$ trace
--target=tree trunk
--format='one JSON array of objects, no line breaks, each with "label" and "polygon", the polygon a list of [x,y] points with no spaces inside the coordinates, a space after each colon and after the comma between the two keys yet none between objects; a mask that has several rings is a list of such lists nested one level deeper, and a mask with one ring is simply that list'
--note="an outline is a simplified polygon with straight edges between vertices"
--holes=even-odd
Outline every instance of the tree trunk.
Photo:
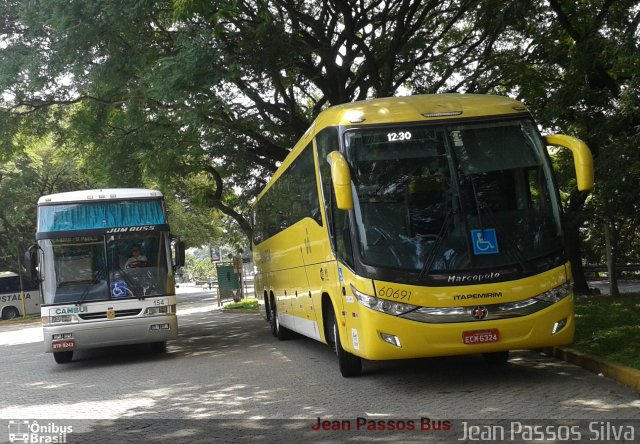
[{"label": "tree trunk", "polygon": [[583,223],[582,211],[588,194],[574,189],[570,195],[566,209],[564,218],[566,250],[571,266],[574,283],[574,292],[581,294],[589,294],[590,290],[585,276],[582,264],[581,242],[580,235],[580,228]]},{"label": "tree trunk", "polygon": [[571,264],[572,273],[574,282],[574,292],[581,294],[588,294],[590,290],[585,276],[582,264],[582,257],[580,245],[579,225],[568,223],[565,226],[566,246],[568,258]]},{"label": "tree trunk", "polygon": [[616,250],[615,246],[617,242],[617,236],[614,235],[608,222],[603,223],[604,230],[606,254],[608,277],[609,275],[609,294],[612,296],[620,296],[618,285],[616,263]]}]

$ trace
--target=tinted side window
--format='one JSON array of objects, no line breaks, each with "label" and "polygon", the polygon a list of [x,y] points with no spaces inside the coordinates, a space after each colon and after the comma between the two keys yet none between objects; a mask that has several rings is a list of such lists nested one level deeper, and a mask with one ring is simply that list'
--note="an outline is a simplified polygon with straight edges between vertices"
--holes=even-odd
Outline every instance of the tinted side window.
[{"label": "tinted side window", "polygon": [[253,222],[254,228],[254,242],[257,244],[263,241],[307,217],[313,218],[320,226],[322,224],[319,203],[312,147],[310,143],[270,188],[260,201],[255,205]]},{"label": "tinted side window", "polygon": [[15,276],[11,276],[6,278],[0,279],[0,293],[19,292],[20,290],[20,286],[19,277]]},{"label": "tinted side window", "polygon": [[331,183],[331,175],[330,166],[327,160],[328,154],[333,151],[339,150],[339,140],[337,127],[328,127],[321,131],[316,138],[318,153],[319,168],[321,179],[325,210],[327,217],[330,235],[337,257],[353,268],[354,262],[350,232],[349,215],[347,211],[337,209]]}]

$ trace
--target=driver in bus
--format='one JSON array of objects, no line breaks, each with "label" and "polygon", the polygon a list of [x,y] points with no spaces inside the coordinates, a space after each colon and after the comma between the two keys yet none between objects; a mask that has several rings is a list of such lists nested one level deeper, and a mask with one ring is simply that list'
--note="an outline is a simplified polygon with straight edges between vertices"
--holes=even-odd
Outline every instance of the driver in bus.
[{"label": "driver in bus", "polygon": [[146,256],[142,255],[141,249],[139,244],[133,244],[131,251],[131,257],[127,260],[125,264],[125,268],[132,268],[145,267],[147,264],[147,260]]}]

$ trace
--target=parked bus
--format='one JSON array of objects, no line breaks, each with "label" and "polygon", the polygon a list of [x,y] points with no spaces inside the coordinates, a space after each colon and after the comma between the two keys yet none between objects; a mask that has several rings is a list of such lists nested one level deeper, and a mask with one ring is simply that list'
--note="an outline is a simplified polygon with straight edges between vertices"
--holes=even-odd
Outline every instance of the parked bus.
[{"label": "parked bus", "polygon": [[253,214],[253,254],[257,269],[255,288],[274,335],[283,340],[295,332],[334,346],[343,377],[360,375],[363,360],[384,360],[481,353],[490,364],[506,364],[509,350],[537,348],[571,343],[574,332],[574,322],[571,268],[565,256],[560,204],[546,145],[565,147],[573,152],[578,189],[589,190],[594,185],[591,153],[582,141],[562,134],[542,137],[524,104],[498,96],[443,94],[369,100],[332,107],[321,113],[281,165],[255,202]]},{"label": "parked bus", "polygon": [[37,252],[43,302],[41,313],[43,325],[45,350],[52,353],[57,363],[71,362],[75,350],[125,344],[150,343],[154,352],[165,352],[166,341],[177,338],[177,327],[174,273],[176,267],[184,264],[184,245],[176,241],[176,260],[172,263],[171,238],[162,194],[158,191],[139,189],[104,189],[62,193],[43,196],[38,200]]},{"label": "parked bus", "polygon": [[0,319],[7,320],[16,318],[24,314],[29,315],[39,313],[41,301],[37,283],[26,279],[21,280],[19,275],[13,272],[5,271],[0,273]]}]

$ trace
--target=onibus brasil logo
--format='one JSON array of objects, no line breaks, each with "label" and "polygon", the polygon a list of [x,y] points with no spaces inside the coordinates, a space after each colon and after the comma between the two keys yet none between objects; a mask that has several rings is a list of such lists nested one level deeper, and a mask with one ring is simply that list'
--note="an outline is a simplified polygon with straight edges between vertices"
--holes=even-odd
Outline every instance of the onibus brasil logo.
[{"label": "onibus brasil logo", "polygon": [[61,425],[50,422],[41,425],[38,421],[22,420],[10,420],[8,425],[9,443],[36,443],[40,444],[67,443],[67,435],[73,432],[72,426],[68,425]]}]

